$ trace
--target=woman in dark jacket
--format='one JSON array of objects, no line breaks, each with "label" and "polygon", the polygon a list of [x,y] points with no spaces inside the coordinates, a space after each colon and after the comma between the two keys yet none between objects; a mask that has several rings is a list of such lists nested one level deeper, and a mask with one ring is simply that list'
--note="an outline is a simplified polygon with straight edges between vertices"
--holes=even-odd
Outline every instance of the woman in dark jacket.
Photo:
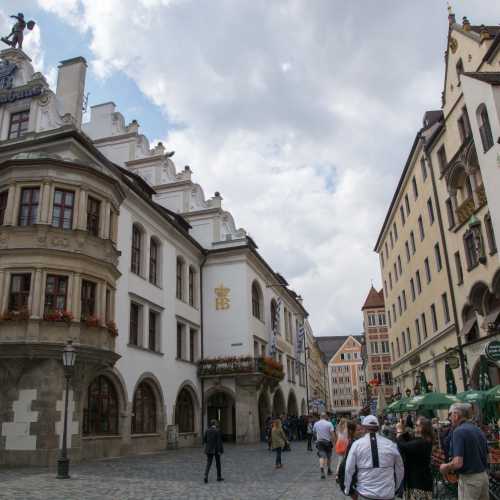
[{"label": "woman in dark jacket", "polygon": [[415,430],[415,438],[411,439],[405,432],[404,426],[401,422],[396,425],[398,447],[404,462],[405,470],[404,486],[405,492],[405,500],[432,500],[433,481],[431,471],[431,459],[434,434],[430,420],[424,417],[418,417]]}]

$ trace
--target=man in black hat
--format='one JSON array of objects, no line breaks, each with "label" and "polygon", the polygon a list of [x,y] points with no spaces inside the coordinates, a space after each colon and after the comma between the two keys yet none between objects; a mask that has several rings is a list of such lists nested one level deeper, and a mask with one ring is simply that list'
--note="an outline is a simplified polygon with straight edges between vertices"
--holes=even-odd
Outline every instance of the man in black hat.
[{"label": "man in black hat", "polygon": [[207,456],[207,460],[204,479],[204,483],[208,483],[208,475],[215,456],[215,458],[217,473],[217,481],[223,481],[221,473],[221,464],[220,455],[224,453],[223,446],[222,433],[218,428],[218,424],[217,420],[211,420],[209,428],[205,432],[203,442],[205,445],[205,453]]}]

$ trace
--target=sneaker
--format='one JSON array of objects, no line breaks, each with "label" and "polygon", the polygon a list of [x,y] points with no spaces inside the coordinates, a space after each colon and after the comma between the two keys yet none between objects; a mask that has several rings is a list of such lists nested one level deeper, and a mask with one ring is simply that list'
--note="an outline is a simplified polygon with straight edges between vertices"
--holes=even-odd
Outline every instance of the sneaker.
[{"label": "sneaker", "polygon": [[224,481],[224,478],[220,477],[216,479],[218,480],[217,481],[219,482]]},{"label": "sneaker", "polygon": [[332,475],[333,473],[331,469],[328,469],[327,473],[328,475]]},{"label": "sneaker", "polygon": [[321,475],[321,479],[323,480],[327,478],[326,477],[324,473],[322,471]]},{"label": "sneaker", "polygon": [[204,483],[207,484],[208,483],[208,479],[206,476],[204,479]]}]

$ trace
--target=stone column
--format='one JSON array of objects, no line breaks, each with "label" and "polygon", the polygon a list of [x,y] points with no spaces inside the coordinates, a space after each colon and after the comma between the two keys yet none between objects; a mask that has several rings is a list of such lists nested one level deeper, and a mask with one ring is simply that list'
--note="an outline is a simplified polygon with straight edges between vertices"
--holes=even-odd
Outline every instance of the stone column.
[{"label": "stone column", "polygon": [[72,285],[73,291],[72,296],[71,309],[75,320],[79,321],[81,316],[81,276],[79,273],[75,273],[72,278],[73,286]]},{"label": "stone column", "polygon": [[45,179],[44,180],[41,188],[40,197],[39,215],[38,219],[41,224],[50,224],[50,206],[51,202],[50,198],[51,192],[51,185],[49,180]]},{"label": "stone column", "polygon": [[100,208],[100,217],[101,223],[99,233],[101,238],[105,239],[109,239],[111,232],[111,205],[109,201],[105,201]]},{"label": "stone column", "polygon": [[11,192],[9,186],[9,197],[8,204],[7,208],[9,208],[9,200],[11,200],[10,222],[12,226],[18,223],[17,222],[21,196],[21,188],[17,185],[15,185],[13,191],[13,195],[11,198]]},{"label": "stone column", "polygon": [[476,209],[480,206],[480,202],[479,197],[477,192],[477,188],[478,188],[476,179],[474,174],[469,174],[468,177],[470,181],[472,189],[473,198]]},{"label": "stone column", "polygon": [[106,299],[106,288],[105,283],[101,282],[97,284],[96,295],[96,316],[101,319],[101,323],[105,323]]},{"label": "stone column", "polygon": [[259,382],[251,377],[244,376],[236,380],[236,399],[235,403],[236,423],[236,443],[254,443],[259,442],[260,436],[258,408],[258,392],[257,383]]},{"label": "stone column", "polygon": [[36,269],[34,275],[33,285],[31,289],[30,303],[31,311],[31,317],[37,319],[41,317],[41,303],[40,298],[42,294],[42,269]]},{"label": "stone column", "polygon": [[0,315],[2,315],[5,311],[6,310],[2,307],[4,299],[4,290],[5,274],[6,274],[4,270],[0,270]]},{"label": "stone column", "polygon": [[8,195],[7,204],[4,216],[4,225],[14,225],[15,221],[15,197],[16,187],[14,183],[11,183],[8,188]]},{"label": "stone column", "polygon": [[86,221],[87,199],[87,192],[84,187],[76,191],[75,196],[75,206],[77,211],[76,218],[76,229],[82,230],[86,230]]}]

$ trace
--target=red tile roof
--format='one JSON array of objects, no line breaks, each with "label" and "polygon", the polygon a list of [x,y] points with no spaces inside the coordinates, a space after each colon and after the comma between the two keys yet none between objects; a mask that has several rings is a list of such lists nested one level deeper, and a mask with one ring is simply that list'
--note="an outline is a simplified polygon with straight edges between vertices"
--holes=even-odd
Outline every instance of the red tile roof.
[{"label": "red tile roof", "polygon": [[384,301],[383,290],[378,291],[372,286],[370,290],[363,306],[361,310],[372,308],[384,308],[385,303]]}]

